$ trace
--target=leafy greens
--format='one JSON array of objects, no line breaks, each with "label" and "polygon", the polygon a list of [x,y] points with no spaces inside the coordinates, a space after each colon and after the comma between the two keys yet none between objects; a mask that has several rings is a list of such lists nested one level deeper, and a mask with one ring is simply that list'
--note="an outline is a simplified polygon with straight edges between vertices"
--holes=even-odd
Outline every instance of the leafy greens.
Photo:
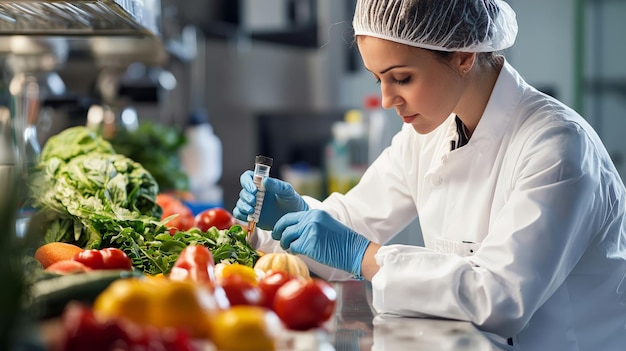
[{"label": "leafy greens", "polygon": [[87,249],[98,249],[106,247],[119,247],[128,254],[136,268],[151,274],[168,273],[182,249],[191,244],[205,245],[210,249],[216,262],[229,261],[253,266],[259,256],[246,240],[246,236],[241,226],[236,225],[227,230],[212,229],[204,233],[196,228],[171,235],[161,220],[162,209],[156,202],[159,186],[149,172],[140,164],[121,154],[116,154],[105,139],[83,126],[68,129],[49,139],[42,151],[42,157],[37,170],[29,181],[33,206],[38,210],[36,222],[44,233],[44,242],[60,241],[74,244]]}]

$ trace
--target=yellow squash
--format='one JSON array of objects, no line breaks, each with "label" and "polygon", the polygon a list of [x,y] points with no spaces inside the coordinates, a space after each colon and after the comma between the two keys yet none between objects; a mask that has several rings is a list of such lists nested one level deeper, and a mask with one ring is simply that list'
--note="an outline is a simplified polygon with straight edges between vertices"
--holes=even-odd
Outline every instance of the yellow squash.
[{"label": "yellow squash", "polygon": [[310,272],[304,261],[299,256],[284,252],[279,252],[275,253],[267,253],[260,257],[253,268],[266,272],[273,270],[274,271],[285,271],[295,276],[302,277],[306,279],[310,279]]}]

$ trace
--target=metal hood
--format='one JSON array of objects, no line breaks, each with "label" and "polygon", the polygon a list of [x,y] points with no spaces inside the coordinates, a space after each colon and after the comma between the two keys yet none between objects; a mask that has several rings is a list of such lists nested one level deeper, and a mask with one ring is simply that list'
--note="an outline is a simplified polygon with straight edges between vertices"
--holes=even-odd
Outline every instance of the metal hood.
[{"label": "metal hood", "polygon": [[0,0],[0,35],[86,35],[90,36],[99,35],[159,35],[160,0],[16,0]]},{"label": "metal hood", "polygon": [[16,45],[16,43],[46,43],[46,49],[50,49],[50,43],[54,44],[53,54],[63,56],[71,55],[94,60],[99,65],[104,61],[117,60],[116,65],[137,61],[152,65],[162,65],[167,59],[167,51],[161,40],[161,0],[0,0],[0,53],[17,55],[36,54],[39,47],[34,45]]}]

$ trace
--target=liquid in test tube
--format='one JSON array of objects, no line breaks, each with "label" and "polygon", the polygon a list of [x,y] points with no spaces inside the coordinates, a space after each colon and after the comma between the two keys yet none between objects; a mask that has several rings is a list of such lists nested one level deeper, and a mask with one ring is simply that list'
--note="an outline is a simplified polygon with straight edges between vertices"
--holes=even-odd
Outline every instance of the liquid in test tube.
[{"label": "liquid in test tube", "polygon": [[273,162],[273,159],[269,157],[258,155],[255,159],[255,164],[253,180],[258,190],[256,194],[256,201],[253,215],[251,214],[247,216],[248,226],[247,239],[249,240],[256,227],[256,223],[258,222],[265,194],[265,189],[262,183],[263,179],[269,176],[271,167]]}]

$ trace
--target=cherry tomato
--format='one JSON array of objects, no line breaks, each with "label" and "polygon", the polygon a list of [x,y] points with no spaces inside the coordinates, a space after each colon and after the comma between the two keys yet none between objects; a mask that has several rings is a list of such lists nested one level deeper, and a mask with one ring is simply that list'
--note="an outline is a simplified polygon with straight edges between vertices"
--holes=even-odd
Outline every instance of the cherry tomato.
[{"label": "cherry tomato", "polygon": [[175,234],[178,230],[185,231],[194,226],[194,217],[191,209],[173,195],[161,193],[157,195],[156,202],[163,210],[161,220],[163,220],[177,213],[177,216],[168,221],[165,225],[169,230],[170,234]]},{"label": "cherry tomato", "polygon": [[323,280],[316,278],[309,280],[293,279],[281,286],[277,291],[274,300],[274,310],[283,322],[289,329],[302,331],[319,327],[331,317],[334,311],[336,304],[337,294],[334,288],[330,284]]},{"label": "cherry tomato", "polygon": [[228,211],[223,208],[217,207],[205,210],[199,213],[195,217],[195,226],[205,233],[208,230],[212,227],[216,227],[217,229],[222,230],[228,229],[233,225],[237,224],[237,222],[233,215]]},{"label": "cherry tomato", "polygon": [[72,260],[79,262],[92,269],[109,269],[132,270],[132,262],[125,252],[117,248],[104,248],[106,249],[99,250],[95,249],[85,250],[74,255]]},{"label": "cherry tomato", "polygon": [[263,300],[262,305],[268,308],[273,309],[273,305],[275,296],[278,289],[283,285],[289,281],[296,278],[294,276],[285,271],[275,271],[270,270],[266,274],[258,283],[258,287],[260,288],[263,293]]},{"label": "cherry tomato", "polygon": [[262,292],[259,287],[244,279],[236,275],[232,275],[224,278],[221,281],[221,286],[225,293],[229,301],[231,306],[240,305],[249,305],[260,306],[263,301],[263,297]]}]

